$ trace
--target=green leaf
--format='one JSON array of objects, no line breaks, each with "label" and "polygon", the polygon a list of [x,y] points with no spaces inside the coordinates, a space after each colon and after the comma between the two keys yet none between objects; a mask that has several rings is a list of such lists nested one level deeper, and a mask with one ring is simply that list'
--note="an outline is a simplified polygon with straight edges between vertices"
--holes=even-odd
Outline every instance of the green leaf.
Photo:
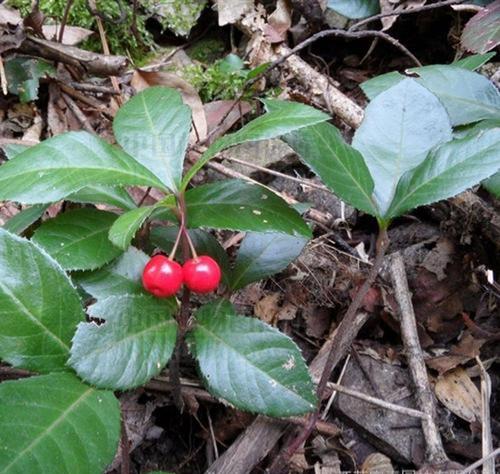
[{"label": "green leaf", "polygon": [[192,178],[208,161],[221,151],[228,148],[242,143],[280,137],[280,136],[301,128],[331,119],[328,115],[311,107],[299,103],[267,99],[263,101],[268,112],[252,121],[247,124],[235,133],[228,134],[214,142],[197,161],[186,174],[182,182],[182,189],[185,189]]},{"label": "green leaf", "polygon": [[123,250],[127,249],[136,233],[146,220],[151,214],[155,208],[155,206],[146,206],[144,207],[136,208],[121,215],[113,224],[109,231],[109,240],[116,246]]},{"label": "green leaf", "polygon": [[484,181],[482,184],[489,192],[498,198],[500,198],[500,171],[499,171],[490,178]]},{"label": "green leaf", "polygon": [[97,390],[80,382],[73,374],[51,374],[1,383],[0,388],[0,470],[3,474],[69,474],[102,474],[113,460],[120,437],[120,406],[112,392]]},{"label": "green leaf", "polygon": [[56,72],[54,66],[47,62],[37,59],[19,56],[6,61],[5,66],[5,71],[9,92],[19,96],[21,102],[26,103],[38,99],[39,80],[43,77],[48,76],[55,76]]},{"label": "green leaf", "polygon": [[380,5],[378,0],[328,0],[327,8],[333,10],[341,15],[351,19],[363,19],[380,13]]},{"label": "green leaf", "polygon": [[0,200],[12,200],[28,204],[49,203],[59,200],[89,185],[140,185],[164,188],[161,182],[149,171],[125,153],[101,139],[86,132],[70,132],[53,137],[24,151],[0,167]]},{"label": "green leaf", "polygon": [[376,97],[366,108],[364,120],[356,132],[353,141],[353,147],[362,153],[375,184],[374,194],[381,214],[386,212],[392,200],[399,179],[407,171],[419,165],[425,158],[430,149],[452,138],[451,127],[446,111],[437,98],[425,88],[410,78],[405,80]]},{"label": "green leaf", "polygon": [[90,270],[100,267],[112,260],[120,254],[121,250],[113,245],[108,239],[108,232],[117,217],[114,213],[102,211],[92,208],[86,208],[73,210],[63,213],[52,219],[45,221],[35,232],[32,240],[46,250],[67,271],[80,270]]},{"label": "green leaf", "polygon": [[467,50],[479,53],[484,53],[493,49],[500,44],[500,2],[497,0],[484,8],[475,15],[468,21],[463,30],[461,40],[462,47]]},{"label": "green leaf", "polygon": [[127,210],[135,209],[137,206],[126,190],[118,187],[104,186],[97,185],[93,186],[87,186],[72,194],[66,197],[65,200],[73,202],[89,204],[105,204]]},{"label": "green leaf", "polygon": [[491,52],[483,54],[477,54],[469,56],[454,62],[450,65],[458,67],[472,71],[474,71],[491,60],[496,54],[495,52]]},{"label": "green leaf", "polygon": [[[79,203],[98,204],[106,204],[124,209],[132,209],[136,207],[135,203],[130,196],[124,189],[117,187],[94,185],[89,185],[66,197],[66,200]],[[22,152],[30,148],[29,146],[21,145],[7,145],[3,147],[8,159],[11,159]]]},{"label": "green leaf", "polygon": [[8,220],[3,226],[4,229],[12,233],[20,234],[35,222],[42,216],[49,206],[49,204],[41,204],[32,206],[21,211]]},{"label": "green leaf", "polygon": [[[224,283],[228,283],[228,276],[230,272],[229,258],[226,252],[213,235],[206,231],[199,229],[189,229],[188,233],[198,254],[203,255],[209,255],[217,261],[221,269]],[[168,254],[171,252],[179,229],[177,226],[171,226],[169,227],[156,227],[151,230],[150,237],[152,243],[157,247],[161,249]],[[184,261],[180,253],[176,258],[180,263]]]},{"label": "green leaf", "polygon": [[241,288],[252,282],[260,280],[283,270],[300,255],[308,240],[303,237],[297,237],[279,233],[248,233],[243,240],[241,244],[230,280],[230,287],[234,290]]},{"label": "green leaf", "polygon": [[69,345],[77,324],[85,318],[77,292],[64,272],[54,260],[28,240],[23,239],[0,229],[0,358],[14,366],[40,372],[64,370],[69,351]]},{"label": "green leaf", "polygon": [[80,324],[73,339],[69,364],[82,379],[98,387],[116,390],[125,390],[142,385],[159,373],[171,357],[176,342],[177,324],[171,315],[176,308],[175,299],[158,299],[148,295],[122,295],[105,298],[88,308],[90,316],[106,320],[103,324],[85,323]]},{"label": "green leaf", "polygon": [[500,127],[479,132],[476,136],[468,136],[445,144],[430,153],[423,163],[403,176],[397,188],[393,203],[387,214],[389,218],[396,217],[413,208],[447,198],[457,194],[487,178],[500,170]]},{"label": "green leaf", "polygon": [[[500,93],[491,81],[481,75],[454,65],[432,65],[418,68],[412,68],[407,71],[420,77],[415,80],[437,96],[445,107],[449,115],[453,126],[461,125],[491,118],[497,118],[500,113]],[[365,93],[372,100],[387,87],[402,81],[405,76],[393,72],[370,80],[362,84],[362,88]]]},{"label": "green leaf", "polygon": [[310,229],[297,212],[288,206],[284,200],[265,187],[238,180],[227,180],[200,186],[187,191],[185,195],[187,214],[188,226],[193,228],[206,227],[221,229],[248,231],[275,231],[295,235],[302,235],[309,238],[311,234]]},{"label": "green leaf", "polygon": [[343,200],[351,205],[372,215],[378,215],[378,211],[372,195],[374,188],[373,180],[361,154],[345,142],[340,133],[332,124],[323,123],[304,128],[282,137],[287,144],[292,147],[306,165],[310,167],[321,179],[326,186]]},{"label": "green leaf", "polygon": [[24,151],[30,147],[26,145],[16,144],[6,144],[2,146],[7,159],[9,160],[11,159],[15,156]]},{"label": "green leaf", "polygon": [[239,409],[260,413],[270,416],[285,417],[307,413],[316,410],[316,399],[312,382],[300,351],[291,339],[277,330],[256,319],[237,315],[231,304],[223,299],[204,306],[197,311],[195,328],[188,336],[191,350],[197,359],[200,371],[208,390],[216,396],[227,401]]},{"label": "green leaf", "polygon": [[120,108],[113,122],[113,128],[117,141],[126,151],[155,175],[168,188],[174,192],[178,190],[182,176],[183,163],[188,141],[191,123],[191,109],[183,103],[180,93],[173,89],[158,86],[148,88],[136,95]]},{"label": "green leaf", "polygon": [[75,282],[85,290],[90,295],[99,300],[112,296],[118,296],[127,294],[134,295],[143,295],[147,294],[143,289],[141,279],[144,268],[150,257],[143,252],[133,247],[129,247],[127,251],[110,264],[94,272],[86,272],[73,275]]}]

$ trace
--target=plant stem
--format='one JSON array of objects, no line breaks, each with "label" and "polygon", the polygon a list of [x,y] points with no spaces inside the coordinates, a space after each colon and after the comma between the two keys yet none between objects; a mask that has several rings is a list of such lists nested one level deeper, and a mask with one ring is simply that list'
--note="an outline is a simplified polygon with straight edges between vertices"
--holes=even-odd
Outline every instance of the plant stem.
[{"label": "plant stem", "polygon": [[[178,329],[176,344],[173,357],[169,366],[173,385],[173,391],[172,391],[174,402],[178,409],[182,412],[184,407],[184,403],[182,398],[180,376],[180,362],[182,354],[189,321],[190,290],[185,286],[183,292],[181,299],[181,306],[177,317]],[[192,245],[186,227],[186,209],[184,197],[184,193],[182,191],[177,197],[177,207],[180,217],[180,227],[177,240],[173,250],[177,247],[180,238],[182,252],[184,261],[189,259]]]},{"label": "plant stem", "polygon": [[[346,346],[345,349],[348,349],[357,333],[352,334],[351,328],[355,322],[358,311],[362,304],[364,299],[374,282],[381,268],[385,254],[389,244],[389,240],[385,229],[381,228],[378,235],[376,247],[376,255],[374,263],[366,279],[356,294],[349,307],[343,319],[338,327],[325,363],[317,388],[318,402],[320,406],[325,389],[333,371],[345,354],[345,350],[339,349],[339,346]],[[310,436],[320,416],[320,408],[318,405],[318,410],[311,415],[307,424],[296,437],[292,439],[288,445],[275,459],[268,472],[272,474],[281,474],[285,469],[294,453],[297,451]]]}]

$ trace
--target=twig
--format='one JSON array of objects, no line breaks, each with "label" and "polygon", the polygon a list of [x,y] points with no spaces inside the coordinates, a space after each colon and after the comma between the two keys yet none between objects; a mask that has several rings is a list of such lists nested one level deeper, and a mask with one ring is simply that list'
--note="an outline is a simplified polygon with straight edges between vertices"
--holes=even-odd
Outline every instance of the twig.
[{"label": "twig", "polygon": [[215,459],[219,459],[219,454],[217,444],[217,442],[213,428],[212,420],[209,412],[207,409],[207,415],[209,427],[210,434],[213,446],[213,451]]},{"label": "twig", "polygon": [[401,333],[408,363],[416,391],[417,403],[421,411],[428,415],[422,421],[422,428],[426,443],[426,459],[432,465],[436,465],[449,461],[444,450],[438,427],[435,422],[436,416],[436,409],[433,395],[430,387],[425,363],[418,336],[414,311],[407,279],[403,257],[399,251],[392,256],[390,267],[390,273],[396,299],[399,307]]},{"label": "twig", "polygon": [[[332,339],[330,348],[321,375],[317,390],[318,399],[321,401],[326,387],[330,377],[334,369],[338,363],[344,356],[362,326],[357,324],[358,318],[358,311],[362,304],[364,299],[374,282],[381,268],[385,254],[389,244],[389,240],[385,229],[381,229],[377,239],[377,251],[374,264],[370,269],[367,278],[356,294],[347,311],[345,316],[339,325]],[[308,438],[312,432],[316,422],[320,415],[319,407],[318,410],[311,416],[308,424],[302,431],[277,457],[270,468],[269,472],[273,474],[281,473],[295,452]]]},{"label": "twig", "polygon": [[396,11],[389,13],[383,13],[372,16],[355,23],[349,27],[349,31],[354,31],[358,29],[362,26],[379,19],[394,16],[398,16],[412,14],[434,9],[451,5],[459,4],[465,2],[465,0],[446,0],[444,1],[418,7],[411,9],[400,11]]},{"label": "twig", "polygon": [[67,23],[70,10],[74,2],[74,0],[67,0],[61,23],[58,38],[58,42],[62,44],[65,28]]},{"label": "twig", "polygon": [[129,441],[127,432],[126,423],[122,417],[121,424],[121,432],[122,434],[120,442],[121,446],[121,461],[120,474],[130,474],[130,462]]},{"label": "twig", "polygon": [[427,418],[427,414],[421,411],[391,403],[365,394],[359,391],[353,390],[338,384],[332,382],[328,382],[327,386],[332,389],[350,396],[367,402],[374,405],[399,413],[413,417],[422,419]]},{"label": "twig", "polygon": [[8,94],[8,84],[5,71],[3,60],[1,54],[0,57],[0,81],[3,94],[6,95]]},{"label": "twig", "polygon": [[97,93],[108,94],[112,95],[115,94],[119,94],[114,89],[109,87],[83,83],[72,82],[68,84],[75,89],[80,90],[87,92],[92,92]]},{"label": "twig", "polygon": [[500,447],[498,448],[497,448],[487,456],[475,462],[465,469],[459,472],[458,474],[468,474],[472,472],[477,468],[482,466],[485,463],[490,460],[494,460],[497,456],[500,456]]},{"label": "twig", "polygon": [[414,63],[418,66],[422,66],[419,60],[403,45],[397,40],[388,34],[377,30],[354,31],[350,31],[339,29],[327,29],[319,32],[311,36],[290,50],[287,54],[271,63],[265,73],[286,61],[291,56],[296,54],[304,49],[316,41],[331,36],[337,36],[354,39],[373,37],[383,39],[402,51],[406,55],[411,58]]},{"label": "twig", "polygon": [[[481,382],[481,408],[482,430],[482,453],[484,459],[493,451],[493,445],[491,429],[490,405],[491,391],[491,380],[487,371],[486,370],[479,357],[476,356],[476,361],[480,370]],[[492,459],[484,462],[482,470],[483,474],[495,474],[495,461]]]},{"label": "twig", "polygon": [[[98,11],[96,7],[95,0],[88,0],[88,6],[91,12],[94,14],[98,28],[100,38],[103,50],[103,53],[107,56],[111,55],[108,43],[106,37],[106,35],[101,15]],[[120,93],[120,89],[117,77],[115,76],[110,76],[111,82],[114,89],[119,95]],[[121,94],[116,99],[119,105],[123,104],[122,103]],[[121,2],[118,2],[121,10],[120,13],[123,14]]]},{"label": "twig", "polygon": [[[334,389],[322,413],[321,418],[323,420],[327,419],[328,414],[338,392],[338,391]],[[346,358],[340,374],[338,378],[337,379],[337,385],[340,385],[342,381],[345,374],[347,368],[351,359],[351,354],[349,354]]]},{"label": "twig", "polygon": [[72,112],[85,130],[91,133],[95,133],[95,131],[91,125],[85,115],[78,106],[73,100],[70,96],[63,92],[61,95],[67,105]]},{"label": "twig", "polygon": [[240,164],[243,166],[271,175],[283,178],[292,181],[296,182],[302,185],[322,191],[331,194],[331,191],[325,186],[317,184],[310,180],[303,178],[298,178],[264,167],[242,160],[228,156],[224,154],[220,157],[228,161]]}]

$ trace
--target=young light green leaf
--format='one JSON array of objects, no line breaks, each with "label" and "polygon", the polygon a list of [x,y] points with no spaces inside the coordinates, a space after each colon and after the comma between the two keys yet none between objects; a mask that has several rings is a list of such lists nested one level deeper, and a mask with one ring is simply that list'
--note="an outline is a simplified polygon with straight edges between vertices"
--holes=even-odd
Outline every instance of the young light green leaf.
[{"label": "young light green leaf", "polygon": [[411,79],[406,79],[378,96],[367,106],[364,120],[356,132],[353,141],[353,147],[361,152],[375,183],[374,194],[380,214],[385,214],[391,202],[399,179],[407,171],[419,165],[425,158],[430,149],[451,139],[452,131],[448,115],[438,99],[424,87]]},{"label": "young light green leaf", "polygon": [[[208,232],[201,229],[189,229],[188,233],[198,254],[203,255],[209,255],[217,261],[221,269],[223,281],[227,283],[227,279],[230,272],[229,258],[226,252],[213,235]],[[161,249],[168,254],[171,252],[179,229],[177,226],[171,226],[169,227],[156,227],[151,230],[150,237],[152,243],[157,247]],[[176,258],[180,263],[184,261],[180,253]]]},{"label": "young light green leaf", "polygon": [[405,174],[398,185],[392,205],[385,217],[393,218],[413,208],[453,196],[478,183],[500,170],[500,127],[479,132],[476,136],[469,136],[447,143],[432,151],[422,164]]},{"label": "young light green leaf", "polygon": [[140,185],[157,187],[165,189],[162,183],[148,170],[125,153],[101,139],[86,132],[69,132],[54,137],[24,151],[0,167],[0,200],[12,200],[28,204],[49,203],[59,200],[89,185]]},{"label": "young light green leaf", "polygon": [[186,192],[185,196],[189,228],[208,227],[222,229],[249,231],[275,231],[295,235],[300,235],[310,238],[311,232],[307,225],[296,211],[289,207],[285,201],[267,188],[239,180],[228,180],[199,186]]},{"label": "young light green leaf", "polygon": [[332,124],[323,123],[304,128],[282,137],[287,144],[292,147],[306,165],[312,169],[329,189],[347,203],[363,211],[376,216],[378,212],[373,196],[374,184],[372,178],[361,154],[345,142],[340,133]]},{"label": "young light green leaf", "polygon": [[295,130],[331,119],[327,114],[308,106],[299,103],[275,100],[268,100],[263,101],[268,111],[267,113],[250,122],[235,133],[229,134],[217,140],[211,145],[186,174],[182,182],[182,189],[185,189],[192,178],[206,163],[218,153],[223,150],[242,143],[280,137]]},{"label": "young light green leaf", "polygon": [[[418,68],[412,68],[407,71],[420,77],[416,81],[422,85],[439,98],[449,114],[453,126],[471,123],[484,119],[497,118],[500,113],[500,93],[491,81],[481,75],[455,65],[431,65]],[[404,76],[393,72],[372,79],[362,84],[362,88],[365,93],[372,100],[388,87],[404,80]]]},{"label": "young light green leaf", "polygon": [[146,264],[149,260],[149,256],[140,250],[130,246],[127,251],[110,264],[96,271],[90,272],[86,272],[73,275],[73,280],[89,294],[98,300],[106,298],[110,296],[119,296],[127,294],[134,295],[145,295],[141,281],[142,273]]},{"label": "young light green leaf", "polygon": [[148,88],[140,92],[119,109],[113,123],[113,129],[117,140],[124,150],[145,166],[149,170],[168,188],[172,191],[177,191],[181,181],[184,158],[188,141],[191,123],[191,109],[183,103],[180,93],[173,89],[158,86]]},{"label": "young light green leaf", "polygon": [[270,276],[283,270],[300,255],[308,240],[303,237],[298,237],[280,233],[248,233],[242,241],[230,279],[230,287],[234,290],[244,287],[248,284]]},{"label": "young light green leaf", "polygon": [[378,0],[328,0],[327,4],[327,8],[332,10],[349,19],[363,19],[375,15],[380,12],[380,5]]},{"label": "young light green leaf", "polygon": [[155,208],[155,206],[146,206],[134,209],[123,214],[115,221],[109,231],[108,238],[114,245],[123,250],[126,250],[129,246],[135,234],[151,214]]},{"label": "young light green leaf", "polygon": [[147,295],[122,295],[113,296],[100,300],[89,308],[89,314],[93,317],[105,319],[104,324],[80,323],[73,339],[70,358],[68,363],[82,379],[98,387],[116,390],[125,390],[142,385],[159,373],[171,357],[176,341],[177,324],[171,315],[176,308],[175,299],[160,299]]},{"label": "young light green leaf", "polygon": [[77,292],[60,266],[44,252],[29,241],[16,236],[0,228],[0,358],[14,366],[40,372],[47,372],[65,370],[65,365],[69,352],[69,345],[77,324],[85,318]]},{"label": "young light green leaf", "polygon": [[20,234],[35,222],[42,216],[49,206],[49,204],[41,204],[32,206],[21,211],[8,220],[3,226],[4,229],[12,233]]},{"label": "young light green leaf", "polygon": [[114,213],[102,211],[92,208],[86,208],[73,210],[60,214],[56,217],[44,222],[35,232],[32,240],[46,250],[67,271],[80,270],[90,270],[98,268],[111,261],[121,253],[120,249],[112,244],[108,238],[109,230],[118,216]]},{"label": "young light green leaf", "polygon": [[4,382],[0,386],[0,469],[3,474],[47,474],[62,474],[75,473],[99,474],[104,472],[113,459],[120,439],[120,406],[112,392],[98,390],[84,384],[71,374],[50,374],[20,380]]},{"label": "young light green leaf", "polygon": [[488,52],[490,53],[472,55],[453,62],[451,65],[457,67],[458,67],[472,71],[474,71],[491,60],[496,54],[495,52]]},{"label": "young light green leaf", "polygon": [[286,417],[314,411],[317,403],[312,382],[300,351],[291,339],[277,330],[256,319],[237,315],[231,304],[223,299],[204,306],[197,311],[195,329],[188,335],[190,348],[197,360],[202,377],[209,391],[240,409],[264,414],[269,416]]}]

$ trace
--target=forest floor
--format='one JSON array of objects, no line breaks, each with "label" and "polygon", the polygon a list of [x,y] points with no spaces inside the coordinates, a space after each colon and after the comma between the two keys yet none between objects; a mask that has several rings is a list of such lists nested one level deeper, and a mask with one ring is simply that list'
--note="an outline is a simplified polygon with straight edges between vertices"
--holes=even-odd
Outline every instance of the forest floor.
[{"label": "forest floor", "polygon": [[[424,357],[427,373],[426,381],[437,406],[433,419],[446,456],[431,468],[435,472],[458,471],[484,457],[484,432],[488,429],[492,446],[500,445],[500,285],[494,278],[500,274],[500,202],[479,187],[397,219],[388,230],[390,245],[379,276],[364,299],[358,316],[367,320],[335,368],[324,403],[322,415],[311,437],[293,455],[285,472],[333,474],[344,472],[386,473],[427,467],[429,441],[409,363],[414,354],[400,332],[401,295],[394,293],[394,282],[407,280],[418,331],[418,353]],[[237,128],[262,111],[256,98],[270,96],[299,101],[328,111],[346,139],[350,141],[367,102],[359,84],[377,75],[416,66],[415,57],[422,64],[449,64],[465,53],[460,49],[460,33],[477,8],[457,9],[447,6],[392,17],[372,26],[405,46],[406,52],[380,37],[332,36],[314,41],[295,55],[296,63],[283,61],[243,90],[241,76],[215,70],[213,64],[232,53],[245,61],[234,70],[244,71],[273,60],[287,49],[330,27],[343,28],[356,22],[329,16],[314,2],[280,2],[272,19],[262,6],[258,16],[268,29],[249,19],[255,7],[251,6],[219,27],[220,14],[207,6],[187,38],[173,35],[152,18],[145,23],[159,47],[145,54],[140,68],[111,64],[111,60],[91,66],[76,56],[67,61],[45,48],[37,49],[41,57],[60,60],[54,76],[41,78],[36,99],[22,104],[17,95],[0,95],[0,144],[33,144],[64,131],[86,129],[112,142],[112,118],[119,105],[135,91],[157,84],[179,89],[192,110],[199,141],[208,136],[212,139]],[[346,205],[329,192],[283,141],[271,141],[240,145],[222,153],[193,184],[232,177],[262,182],[289,200],[309,204],[305,217],[314,229],[314,237],[297,260],[277,276],[241,289],[231,299],[243,314],[255,315],[295,339],[315,377],[320,378],[323,356],[354,295],[367,277],[375,252],[377,221]],[[181,414],[173,402],[168,370],[142,388],[119,395],[129,442],[129,473],[161,470],[190,474],[264,473],[306,422],[305,418],[285,422],[238,411],[212,397],[200,384],[193,360],[186,354],[181,363],[184,410]],[[243,234],[217,231],[217,237],[231,256],[238,247]],[[136,202],[155,203],[161,196],[143,188],[130,190]],[[496,59],[479,70],[494,81],[499,79]],[[21,207],[7,203],[0,210],[0,220],[9,220]],[[109,472],[123,473],[124,454],[120,452]],[[395,275],[395,254],[403,257],[404,274]],[[482,399],[490,388],[490,415],[485,417]],[[50,206],[43,218],[56,216],[61,204]],[[101,41],[113,31],[114,24],[99,20],[106,32]],[[187,164],[197,158],[195,136]],[[402,2],[409,8],[421,7],[426,1]],[[4,12],[0,11],[0,29],[9,27]],[[269,14],[276,8],[276,2],[266,2]],[[3,379],[17,376],[7,371],[0,373]],[[238,9],[236,5],[224,12],[228,17]],[[399,2],[381,2],[388,8]],[[40,28],[32,16],[31,28]],[[336,103],[337,91],[343,99]]]}]

